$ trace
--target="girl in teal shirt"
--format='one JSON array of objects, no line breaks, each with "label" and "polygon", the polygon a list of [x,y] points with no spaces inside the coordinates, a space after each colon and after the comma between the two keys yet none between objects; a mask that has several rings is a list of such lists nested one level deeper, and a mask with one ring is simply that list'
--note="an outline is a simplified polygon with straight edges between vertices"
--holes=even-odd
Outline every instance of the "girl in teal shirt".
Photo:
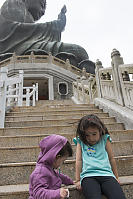
[{"label": "girl in teal shirt", "polygon": [[77,144],[76,155],[76,181],[77,189],[81,189],[81,186],[84,195],[86,199],[101,199],[103,194],[109,199],[125,199],[124,193],[123,192],[120,186],[118,178],[118,174],[116,165],[114,157],[111,146],[111,139],[107,129],[100,119],[95,115],[90,115],[84,116],[79,122],[76,135],[76,139],[73,141]]}]

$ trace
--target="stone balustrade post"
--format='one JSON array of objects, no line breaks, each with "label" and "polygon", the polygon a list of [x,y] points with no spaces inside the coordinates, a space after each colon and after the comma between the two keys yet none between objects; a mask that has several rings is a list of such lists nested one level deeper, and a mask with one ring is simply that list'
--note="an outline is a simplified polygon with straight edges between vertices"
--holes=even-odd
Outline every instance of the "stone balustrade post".
[{"label": "stone balustrade post", "polygon": [[35,63],[35,56],[33,51],[32,51],[29,58],[30,58],[31,63]]},{"label": "stone balustrade post", "polygon": [[119,65],[124,64],[123,59],[120,55],[120,52],[118,50],[114,49],[113,50],[111,54],[112,62],[111,61],[112,67],[112,71],[114,86],[115,94],[116,102],[121,105],[124,106],[124,101],[122,93],[121,82],[120,84],[119,69]]},{"label": "stone balustrade post", "polygon": [[52,56],[51,52],[49,52],[48,63],[51,64],[52,64],[53,60],[53,56]]},{"label": "stone balustrade post", "polygon": [[30,106],[30,89],[28,87],[26,90],[26,106]]},{"label": "stone balustrade post", "polygon": [[95,65],[96,66],[95,71],[96,82],[98,95],[99,98],[102,98],[102,93],[101,89],[100,76],[99,69],[102,68],[103,68],[102,63],[99,59],[97,59]]},{"label": "stone balustrade post", "polygon": [[36,83],[36,101],[38,101],[38,83]]},{"label": "stone balustrade post", "polygon": [[24,74],[23,70],[19,70],[19,77],[21,81],[20,80],[19,86],[18,99],[18,106],[22,106],[23,104],[23,74]]},{"label": "stone balustrade post", "polygon": [[82,72],[82,76],[83,76],[87,78],[86,68],[83,67]]},{"label": "stone balustrade post", "polygon": [[0,128],[4,128],[5,115],[6,101],[6,92],[7,84],[6,86],[7,77],[8,69],[6,67],[2,67],[0,73],[0,80],[2,83],[2,87],[0,89]]},{"label": "stone balustrade post", "polygon": [[[7,87],[8,95],[13,95],[12,88],[13,90],[13,85],[8,85]],[[7,106],[11,106],[11,105],[13,101],[14,100],[10,97],[8,97],[7,100]]]},{"label": "stone balustrade post", "polygon": [[91,75],[88,80],[89,92],[89,101],[92,105],[93,101],[92,90],[92,85],[93,77]]},{"label": "stone balustrade post", "polygon": [[80,98],[80,93],[79,89],[80,77],[81,76],[77,75],[77,100],[81,99]]},{"label": "stone balustrade post", "polygon": [[15,67],[15,65],[17,61],[16,53],[14,52],[10,60],[12,61],[10,61]]},{"label": "stone balustrade post", "polygon": [[66,59],[66,65],[65,63],[67,70],[71,71],[72,69],[69,59]]},{"label": "stone balustrade post", "polygon": [[83,103],[85,103],[85,86],[84,88],[86,77],[84,76],[82,76],[81,79],[82,91]]},{"label": "stone balustrade post", "polygon": [[35,94],[36,90],[35,92],[36,88],[34,84],[33,87],[33,101],[32,105],[35,106]]}]

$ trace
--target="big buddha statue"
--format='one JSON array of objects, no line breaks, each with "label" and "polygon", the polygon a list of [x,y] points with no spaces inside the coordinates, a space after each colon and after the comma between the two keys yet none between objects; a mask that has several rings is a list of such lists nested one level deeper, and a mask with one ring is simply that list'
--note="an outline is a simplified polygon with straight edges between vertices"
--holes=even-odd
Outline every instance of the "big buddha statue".
[{"label": "big buddha statue", "polygon": [[44,51],[44,54],[50,52],[54,56],[65,59],[70,58],[70,64],[73,59],[75,66],[80,67],[86,66],[89,62],[91,66],[90,70],[88,64],[87,72],[94,73],[94,63],[90,61],[87,53],[84,48],[76,44],[65,43],[61,41],[61,34],[65,27],[66,23],[66,6],[63,6],[59,14],[57,19],[50,22],[40,23],[34,23],[37,21],[45,14],[46,4],[46,0],[6,0],[1,8],[0,13],[0,56],[2,61],[4,56],[15,52],[17,56],[18,55],[24,55],[29,53],[33,51],[34,53],[39,52],[42,54]]}]

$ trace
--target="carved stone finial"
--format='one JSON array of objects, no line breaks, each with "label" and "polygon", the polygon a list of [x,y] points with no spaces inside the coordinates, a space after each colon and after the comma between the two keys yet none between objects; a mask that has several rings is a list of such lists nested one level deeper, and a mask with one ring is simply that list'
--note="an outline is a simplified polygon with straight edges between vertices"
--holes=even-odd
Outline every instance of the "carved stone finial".
[{"label": "carved stone finial", "polygon": [[48,55],[49,55],[48,59],[48,63],[52,63],[53,59],[53,57],[51,52],[49,52]]},{"label": "carved stone finial", "polygon": [[15,65],[16,60],[17,62],[16,53],[14,52],[11,58],[11,63],[14,63]]},{"label": "carved stone finial", "polygon": [[92,76],[90,76],[88,80],[89,82],[93,81],[94,77]]},{"label": "carved stone finial", "polygon": [[66,59],[66,64],[67,70],[70,70],[70,72],[72,68],[70,63],[69,59]]},{"label": "carved stone finial", "polygon": [[52,55],[52,53],[51,52],[48,53],[49,55],[50,58]]},{"label": "carved stone finial", "polygon": [[81,80],[86,80],[86,78],[87,77],[83,76],[82,75]]},{"label": "carved stone finial", "polygon": [[98,59],[97,58],[95,65],[97,65],[102,66],[102,62]]},{"label": "carved stone finial", "polygon": [[34,63],[35,59],[34,53],[33,50],[30,54],[30,57],[31,63]]},{"label": "carved stone finial", "polygon": [[34,56],[34,52],[32,50],[31,55],[32,56]]},{"label": "carved stone finial", "polygon": [[77,75],[76,79],[79,80],[80,80],[80,75]]},{"label": "carved stone finial", "polygon": [[82,76],[86,77],[87,76],[86,72],[86,68],[83,67],[82,72]]},{"label": "carved stone finial", "polygon": [[117,49],[113,49],[111,54],[111,58],[114,56],[121,56],[119,51]]}]

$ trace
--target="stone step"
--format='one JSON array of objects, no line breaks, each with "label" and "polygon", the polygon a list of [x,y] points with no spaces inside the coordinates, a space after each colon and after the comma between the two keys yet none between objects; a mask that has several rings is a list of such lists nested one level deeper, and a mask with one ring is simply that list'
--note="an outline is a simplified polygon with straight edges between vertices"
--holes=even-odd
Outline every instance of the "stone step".
[{"label": "stone step", "polygon": [[[120,176],[133,175],[133,155],[128,155],[130,156],[126,155],[128,156],[116,156],[115,158],[117,166],[118,171],[118,175]],[[73,179],[75,179],[75,159],[71,160],[67,160],[66,159],[65,164],[64,163],[61,167],[61,171],[66,174],[70,176]]]},{"label": "stone step", "polygon": [[[26,135],[8,136],[0,136],[0,146],[3,147],[14,147],[21,146],[19,147],[28,146],[38,146],[39,142],[45,137],[49,135],[48,133],[44,134],[36,134]],[[110,131],[110,135],[113,141],[120,141],[129,140],[133,140],[133,130],[119,130],[115,131]],[[72,133],[71,132],[69,133],[60,133],[60,135],[64,136],[72,143],[73,138],[76,136],[76,132]],[[57,135],[59,133],[58,131]]]},{"label": "stone step", "polygon": [[125,140],[133,140],[133,130],[122,130],[124,131],[118,130],[111,130],[113,131],[109,131],[109,132],[111,136],[112,140],[118,141]]},{"label": "stone step", "polygon": [[35,107],[27,109],[27,108],[20,109],[16,109],[10,112],[11,113],[17,113],[20,112],[18,113],[32,112],[30,113],[35,112],[52,112],[50,111],[55,112],[65,112],[80,111],[86,111],[91,110],[95,111],[99,110],[98,108],[94,107],[83,107],[85,106],[81,107],[68,107],[70,106],[66,107],[58,108],[53,107],[53,109],[51,105],[51,107],[43,107],[45,108],[41,107],[39,108],[35,106]]},{"label": "stone step", "polygon": [[[26,146],[24,147],[28,146],[30,147],[31,146],[38,146],[40,141],[45,137],[49,135],[50,134],[38,134],[34,135],[26,135],[10,136],[0,136],[0,147],[17,147],[17,146],[21,147]],[[75,134],[71,133],[73,134],[67,133],[60,133],[60,135],[65,136],[72,144],[72,141],[75,136]]]},{"label": "stone step", "polygon": [[22,115],[26,116],[30,116],[31,114],[35,116],[38,115],[42,115],[40,116],[44,115],[43,116],[51,115],[55,114],[53,115],[58,115],[63,114],[61,115],[66,115],[70,114],[70,115],[74,113],[77,114],[81,113],[81,114],[85,115],[89,114],[93,114],[102,113],[102,110],[98,109],[94,109],[80,110],[75,110],[77,109],[73,110],[66,110],[68,111],[63,110],[65,111],[61,110],[56,111],[58,110],[53,110],[43,111],[42,108],[39,112],[39,110],[33,112],[32,110],[32,112],[28,111],[24,112],[10,112],[6,113],[6,116],[22,116]]},{"label": "stone step", "polygon": [[[4,185],[19,184],[24,184],[29,182],[29,177],[33,170],[34,170],[36,162],[23,162],[21,163],[10,163],[0,164],[0,174],[1,178],[0,182],[0,186]],[[115,157],[119,176],[133,175],[133,155],[129,155],[131,156],[121,156]],[[61,171],[69,176],[73,179],[75,179],[75,159],[71,160],[66,160],[62,166],[61,167]]]},{"label": "stone step", "polygon": [[[28,162],[32,162],[37,160],[40,150],[39,146],[23,147],[25,146],[19,147],[21,146],[18,146],[14,147],[0,147],[0,164],[2,163],[6,163],[10,162],[11,163]],[[132,155],[133,153],[133,140],[128,140],[130,141],[116,141],[112,142],[112,148],[115,156],[121,156]],[[73,150],[74,152],[73,157],[75,157],[76,146],[73,144],[72,143]]]},{"label": "stone step", "polygon": [[69,104],[67,105],[73,104],[75,103],[71,100],[67,100],[69,99],[65,100],[61,99],[63,100],[40,100],[36,102],[36,106],[40,106],[51,105],[55,105],[53,104],[57,105],[59,105],[57,104],[62,105],[60,104],[65,105]]},{"label": "stone step", "polygon": [[[20,184],[18,185],[10,185],[0,186],[0,199],[28,199],[29,195],[29,184]],[[123,190],[127,199],[133,199],[132,197],[133,195],[133,176],[123,176],[125,177],[120,177],[120,183]],[[75,199],[84,199],[82,192],[77,191],[75,185],[71,185],[66,187],[70,190],[70,198]],[[103,196],[102,199],[106,199],[107,198]]]},{"label": "stone step", "polygon": [[[78,124],[80,118],[78,119],[67,119],[61,118],[63,119],[48,119],[37,121],[36,120],[30,121],[26,120],[28,121],[11,121],[5,122],[5,127],[21,127],[36,126],[45,126],[48,125],[46,126],[50,125],[48,126],[55,125],[62,125],[69,124],[67,125],[72,124]],[[105,123],[111,123],[115,122],[115,118],[114,117],[110,118],[111,117],[107,117],[105,118],[101,118],[101,120]]]},{"label": "stone step", "polygon": [[[24,127],[12,127],[4,128],[0,128],[0,136],[4,136],[11,135],[9,136],[18,135],[25,135],[40,134],[44,134],[48,132],[50,133],[48,134],[53,134],[68,133],[68,131],[71,135],[71,133],[75,133],[76,131],[76,129],[77,125],[75,124],[70,124],[68,125],[58,125],[44,126],[40,126]],[[124,126],[123,123],[105,123],[105,124],[109,131],[114,130],[124,130]]]},{"label": "stone step", "polygon": [[[22,115],[21,117],[21,114],[17,116],[6,116],[6,121],[27,121],[38,120],[36,121],[40,120],[44,120],[49,119],[53,120],[58,119],[79,119],[87,114],[77,113],[74,112],[70,115],[69,113],[64,115],[65,114],[57,114],[59,115],[55,114],[57,115],[52,114],[48,115],[32,115],[34,114],[26,115]],[[101,118],[102,117],[108,117],[108,113],[104,113],[100,112],[96,114],[97,116]]]},{"label": "stone step", "polygon": [[64,110],[73,108],[80,109],[80,108],[83,109],[81,108],[90,109],[88,108],[94,109],[92,108],[98,109],[98,107],[97,107],[93,104],[52,104],[50,105],[46,104],[43,106],[30,106],[26,107],[28,106],[24,106],[20,107],[22,106],[17,106],[12,108],[11,111],[19,111],[23,112],[27,110],[32,110],[30,111],[40,109],[44,108],[42,109],[44,110],[46,110],[51,109],[49,110],[58,109],[56,110],[64,109]]}]

